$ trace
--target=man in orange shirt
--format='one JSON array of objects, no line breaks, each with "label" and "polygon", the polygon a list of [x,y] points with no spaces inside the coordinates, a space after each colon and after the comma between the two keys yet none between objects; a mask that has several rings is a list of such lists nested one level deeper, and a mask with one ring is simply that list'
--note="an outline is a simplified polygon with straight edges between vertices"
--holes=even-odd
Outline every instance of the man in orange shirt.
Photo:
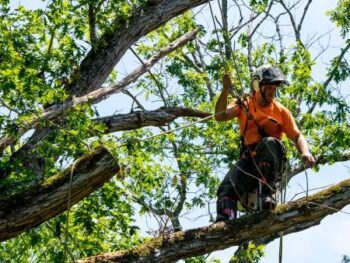
[{"label": "man in orange shirt", "polygon": [[237,118],[239,123],[242,140],[242,144],[241,157],[229,171],[222,182],[218,190],[217,213],[217,222],[225,220],[234,219],[237,217],[237,201],[244,205],[242,198],[243,194],[250,192],[255,189],[260,189],[259,194],[261,209],[272,209],[275,205],[275,201],[273,197],[276,182],[282,175],[285,162],[285,149],[281,141],[282,134],[285,134],[289,139],[293,140],[303,160],[309,166],[315,165],[315,160],[309,150],[308,144],[304,137],[300,132],[290,111],[280,103],[275,100],[276,89],[282,84],[289,84],[281,70],[270,65],[264,65],[259,67],[252,77],[252,95],[246,101],[242,102],[236,99],[228,105],[228,99],[229,90],[232,86],[230,76],[226,73],[223,78],[223,90],[216,104],[215,111],[215,119],[218,121],[225,121]]}]

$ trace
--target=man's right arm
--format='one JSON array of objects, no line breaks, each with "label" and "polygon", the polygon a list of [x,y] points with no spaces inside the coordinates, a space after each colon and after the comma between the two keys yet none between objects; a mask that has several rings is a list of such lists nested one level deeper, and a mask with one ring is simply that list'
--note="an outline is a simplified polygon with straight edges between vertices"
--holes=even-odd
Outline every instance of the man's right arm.
[{"label": "man's right arm", "polygon": [[227,72],[223,77],[223,89],[216,103],[215,108],[215,120],[218,121],[224,121],[232,119],[237,116],[236,108],[237,106],[236,101],[234,101],[228,105],[227,104],[228,100],[228,96],[231,85],[232,85],[230,76]]}]

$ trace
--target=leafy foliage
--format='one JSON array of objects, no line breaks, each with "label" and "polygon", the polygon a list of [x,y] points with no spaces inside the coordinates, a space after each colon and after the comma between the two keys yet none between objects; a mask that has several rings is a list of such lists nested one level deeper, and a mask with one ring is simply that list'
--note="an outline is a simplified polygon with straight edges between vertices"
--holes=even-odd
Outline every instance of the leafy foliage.
[{"label": "leafy foliage", "polygon": [[241,250],[238,254],[232,257],[231,261],[235,263],[246,262],[258,263],[260,260],[264,255],[264,245],[259,245],[257,246],[250,242],[245,250]]},{"label": "leafy foliage", "polygon": [[333,22],[335,22],[337,26],[341,28],[341,33],[344,38],[350,30],[350,27],[348,23],[349,19],[350,7],[350,1],[346,0],[340,0],[335,10],[329,11],[328,14]]},{"label": "leafy foliage", "polygon": [[[97,253],[128,248],[145,240],[138,218],[152,218],[156,225],[149,227],[148,234],[163,234],[182,227],[185,217],[193,218],[195,213],[204,213],[208,221],[213,219],[212,212],[218,186],[226,170],[239,157],[240,137],[236,122],[219,123],[211,120],[190,125],[196,119],[185,118],[157,128],[145,128],[108,135],[105,125],[94,121],[100,114],[93,104],[82,104],[67,112],[60,120],[42,122],[40,127],[50,131],[37,141],[40,134],[32,131],[16,140],[14,144],[6,148],[0,159],[1,197],[7,197],[36,185],[65,168],[86,151],[102,144],[112,151],[122,168],[121,177],[113,180],[72,208],[69,215],[64,213],[16,238],[2,243],[0,253],[4,262],[62,262],[92,255]],[[349,119],[350,107],[339,86],[350,77],[346,46],[328,64],[326,81],[314,80],[315,68],[320,62],[299,38],[283,40],[277,17],[284,16],[276,10],[260,20],[250,20],[246,13],[258,16],[267,12],[268,0],[246,2],[244,11],[232,1],[230,21],[236,23],[229,33],[220,28],[217,32],[202,19],[196,10],[186,12],[134,43],[136,51],[143,60],[147,59],[183,34],[195,28],[200,29],[196,40],[175,51],[144,76],[130,90],[133,104],[124,107],[135,111],[164,106],[194,108],[212,113],[217,96],[221,89],[221,79],[226,63],[231,73],[235,89],[239,93],[250,93],[250,74],[255,67],[265,63],[279,65],[291,80],[291,85],[279,89],[279,100],[292,111],[317,158],[325,160],[331,164],[343,159],[349,153],[350,135]],[[46,3],[45,8],[27,9],[21,5],[14,8],[9,1],[0,1],[0,136],[16,135],[24,123],[44,111],[48,106],[60,103],[70,97],[68,86],[80,78],[79,71],[81,63],[89,52],[96,52],[104,46],[104,37],[112,36],[118,28],[136,12],[142,12],[152,1],[107,1],[93,0],[66,1],[52,0]],[[329,13],[330,17],[340,28],[344,39],[349,30],[348,13],[349,1],[340,1],[338,7]],[[237,262],[258,262],[263,255],[263,246],[250,246],[236,258]],[[284,139],[289,150],[288,154],[293,168],[299,166],[299,157],[293,145]],[[231,57],[222,57],[222,49],[230,45],[234,47]],[[186,262],[219,262],[215,259],[197,258],[186,259]],[[113,83],[122,75],[115,70],[105,82]],[[269,26],[271,37],[263,37],[264,30],[258,31],[261,24]],[[234,21],[234,13],[242,13],[243,22]],[[36,162],[46,164],[41,168],[42,176],[38,176]],[[26,158],[15,155],[24,149]],[[201,12],[209,17],[209,9]],[[115,106],[115,101],[108,102]]]}]

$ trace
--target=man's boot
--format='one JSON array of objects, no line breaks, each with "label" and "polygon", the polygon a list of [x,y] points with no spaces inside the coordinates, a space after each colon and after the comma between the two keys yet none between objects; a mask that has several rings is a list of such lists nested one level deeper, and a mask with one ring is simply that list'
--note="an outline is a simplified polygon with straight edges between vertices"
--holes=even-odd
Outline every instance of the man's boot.
[{"label": "man's boot", "polygon": [[236,202],[232,197],[228,196],[224,196],[224,197],[219,198],[217,202],[217,215],[216,222],[231,220],[236,219],[237,215],[237,206]]},{"label": "man's boot", "polygon": [[268,186],[267,183],[261,186],[261,191],[260,195],[261,207],[262,210],[273,210],[276,206],[276,201],[274,197],[275,191],[269,187],[275,187],[270,185],[272,184],[271,182]]},{"label": "man's boot", "polygon": [[264,195],[265,194],[261,195],[262,209],[263,210],[271,210],[275,209],[276,205],[276,201],[272,194],[266,194]]}]

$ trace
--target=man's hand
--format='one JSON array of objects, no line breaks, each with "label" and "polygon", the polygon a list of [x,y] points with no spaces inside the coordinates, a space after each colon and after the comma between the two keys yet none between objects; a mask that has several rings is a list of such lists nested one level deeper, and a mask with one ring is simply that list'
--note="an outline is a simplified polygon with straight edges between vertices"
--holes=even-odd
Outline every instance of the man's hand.
[{"label": "man's hand", "polygon": [[302,160],[307,166],[308,167],[312,167],[314,166],[316,162],[314,157],[310,154],[303,154],[302,156]]},{"label": "man's hand", "polygon": [[293,139],[294,142],[298,150],[301,155],[302,160],[307,166],[308,167],[312,167],[314,166],[316,162],[315,159],[310,152],[308,144],[305,138],[301,133],[294,138]]},{"label": "man's hand", "polygon": [[230,120],[236,117],[236,112],[234,108],[237,106],[235,101],[231,102],[228,106],[228,97],[230,89],[232,85],[230,74],[227,72],[224,73],[222,81],[223,83],[223,89],[216,103],[215,108],[215,120],[218,121],[225,121]]}]

